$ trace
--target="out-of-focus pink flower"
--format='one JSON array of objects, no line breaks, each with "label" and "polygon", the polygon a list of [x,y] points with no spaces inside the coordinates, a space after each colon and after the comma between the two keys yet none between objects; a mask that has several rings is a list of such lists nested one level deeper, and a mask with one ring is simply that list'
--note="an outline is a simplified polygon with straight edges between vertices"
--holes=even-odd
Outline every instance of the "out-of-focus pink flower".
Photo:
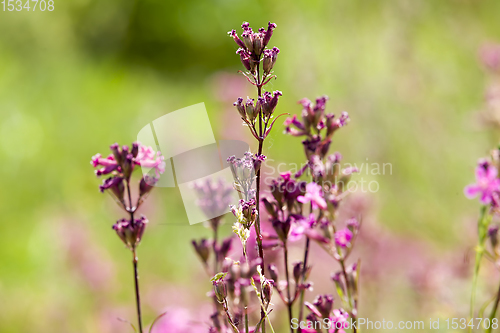
[{"label": "out-of-focus pink flower", "polygon": [[500,69],[500,45],[496,44],[489,44],[482,47],[479,54],[481,62],[482,62],[484,66],[493,71],[496,71]]},{"label": "out-of-focus pink flower", "polygon": [[353,235],[351,231],[347,228],[343,228],[345,229],[340,230],[335,233],[335,240],[336,244],[340,246],[345,248],[346,247],[349,245]]},{"label": "out-of-focus pink flower", "polygon": [[300,240],[304,234],[306,234],[307,230],[311,228],[316,222],[315,216],[313,212],[306,218],[300,219],[291,224],[291,226],[288,237],[288,241],[294,242]]},{"label": "out-of-focus pink flower", "polygon": [[312,182],[306,185],[306,192],[304,196],[299,196],[297,200],[302,203],[307,203],[312,202],[313,208],[314,209],[319,207],[321,209],[326,209],[327,207],[326,201],[324,200],[323,196],[322,187],[314,182]]},{"label": "out-of-focus pink flower", "polygon": [[480,194],[480,201],[484,204],[488,204],[492,202],[494,193],[500,190],[500,179],[497,178],[498,172],[497,168],[492,165],[486,160],[480,160],[476,169],[476,183],[469,185],[465,187],[464,192],[465,196],[470,199],[474,198]]},{"label": "out-of-focus pink flower", "polygon": [[150,168],[154,168],[158,178],[165,170],[166,165],[164,161],[164,157],[159,150],[155,155],[154,150],[150,147],[141,145],[137,156],[135,159],[135,163],[143,167]]}]

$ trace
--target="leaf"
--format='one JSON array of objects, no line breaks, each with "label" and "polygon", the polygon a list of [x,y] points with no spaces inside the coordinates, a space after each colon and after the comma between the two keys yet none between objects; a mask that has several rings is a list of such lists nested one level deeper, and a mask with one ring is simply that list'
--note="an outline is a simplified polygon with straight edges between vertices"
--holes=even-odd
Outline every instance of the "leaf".
[{"label": "leaf", "polygon": [[273,127],[274,124],[279,117],[286,115],[291,115],[288,113],[285,113],[278,115],[273,121],[270,126],[268,130],[266,132],[264,136],[264,138],[268,136],[270,132]]},{"label": "leaf", "polygon": [[219,272],[221,273],[217,273],[210,281],[212,282],[223,279],[227,274],[227,272],[223,273],[225,272]]},{"label": "leaf", "polygon": [[134,332],[137,332],[137,330],[134,325],[130,322],[124,319],[118,317],[117,319],[122,322],[127,323],[133,328]]},{"label": "leaf", "polygon": [[156,317],[151,325],[149,332],[150,333],[151,333],[154,326],[160,318],[161,318],[167,314],[167,312],[165,312]]}]

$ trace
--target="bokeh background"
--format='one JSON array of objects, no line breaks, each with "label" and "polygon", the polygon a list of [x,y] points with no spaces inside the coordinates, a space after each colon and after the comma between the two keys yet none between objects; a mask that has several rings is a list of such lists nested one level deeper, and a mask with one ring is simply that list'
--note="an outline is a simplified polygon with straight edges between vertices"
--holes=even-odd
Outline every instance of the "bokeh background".
[{"label": "bokeh background", "polygon": [[[117,318],[135,322],[132,286],[131,257],[110,227],[122,215],[109,196],[98,193],[99,184],[88,161],[96,152],[106,153],[111,143],[131,144],[142,127],[163,114],[204,101],[217,139],[250,139],[231,105],[237,96],[254,94],[237,72],[241,67],[234,42],[225,34],[248,20],[255,29],[272,21],[279,25],[270,43],[282,49],[274,70],[278,77],[268,89],[284,91],[277,112],[300,113],[296,100],[327,94],[330,98],[327,109],[331,112],[349,111],[352,122],[335,137],[333,146],[351,163],[392,163],[392,174],[361,176],[379,182],[379,191],[358,196],[364,210],[363,243],[356,255],[362,259],[360,316],[376,320],[423,320],[467,316],[478,203],[464,199],[462,187],[473,181],[474,163],[499,141],[498,132],[479,121],[490,76],[478,60],[478,50],[484,43],[500,41],[500,2],[492,0],[398,1],[228,1],[88,0],[56,1],[54,12],[0,12],[0,223],[0,332],[102,333],[127,332],[131,329]],[[189,241],[209,234],[202,224],[190,226],[177,188],[156,189],[143,209],[151,222],[139,251],[145,323],[167,310],[186,322],[206,323],[211,304],[205,295],[210,286]],[[279,122],[264,153],[277,162],[301,163],[304,159],[300,140],[282,134],[283,126]],[[317,287],[309,298],[322,291],[334,292],[328,277],[337,265],[319,253],[313,258],[317,273]],[[484,267],[477,300],[486,300],[495,287],[497,276],[489,265]],[[190,324],[170,331],[188,332]],[[229,217],[223,231],[230,235]]]}]

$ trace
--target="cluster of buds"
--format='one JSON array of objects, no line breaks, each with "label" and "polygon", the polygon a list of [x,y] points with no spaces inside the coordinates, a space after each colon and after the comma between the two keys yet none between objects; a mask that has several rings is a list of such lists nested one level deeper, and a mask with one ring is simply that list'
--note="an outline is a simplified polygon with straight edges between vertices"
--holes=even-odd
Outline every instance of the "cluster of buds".
[{"label": "cluster of buds", "polygon": [[[90,163],[95,167],[102,167],[95,171],[96,176],[109,175],[98,188],[102,192],[108,191],[126,212],[130,214],[130,218],[118,220],[113,227],[117,234],[127,247],[133,251],[140,242],[145,228],[148,221],[144,216],[138,219],[134,219],[133,214],[138,209],[157,182],[160,176],[165,170],[165,165],[164,158],[159,151],[156,154],[152,148],[142,145],[138,142],[134,142],[130,148],[124,144],[121,148],[117,143],[110,146],[111,153],[105,158],[100,154],[93,155]],[[131,177],[136,165],[145,168],[155,169],[155,176],[146,175],[142,177],[139,183],[139,195],[134,205],[130,191],[130,185]],[[125,197],[125,189],[128,193],[128,203]]]},{"label": "cluster of buds", "polygon": [[[275,58],[279,50],[275,47],[271,50],[265,50],[272,36],[273,32],[276,27],[276,24],[269,22],[267,30],[265,28],[261,28],[256,32],[254,32],[247,21],[242,24],[243,32],[240,38],[234,29],[227,33],[231,36],[239,47],[236,53],[240,55],[241,61],[245,68],[253,74],[256,72],[256,68],[261,60],[262,53],[266,56],[267,51],[273,51],[276,53]],[[267,55],[268,58],[271,55]]]},{"label": "cluster of buds", "polygon": [[121,219],[116,222],[112,227],[123,242],[130,250],[134,251],[141,240],[146,226],[148,222],[147,218],[144,216],[142,216],[138,219],[131,220],[125,219]]},{"label": "cluster of buds", "polygon": [[[239,47],[236,53],[239,54],[241,61],[247,72],[242,72],[249,82],[258,87],[258,96],[257,100],[250,98],[244,99],[240,96],[234,104],[244,122],[249,128],[253,136],[261,143],[269,134],[277,118],[273,116],[279,97],[283,95],[280,91],[268,92],[262,93],[262,88],[276,75],[272,75],[272,70],[275,64],[280,51],[276,46],[270,49],[266,49],[275,28],[276,24],[269,22],[267,30],[263,28],[259,29],[258,32],[254,32],[247,22],[242,24],[243,32],[240,38],[234,29],[228,33],[234,40]],[[262,72],[260,69],[262,64]]]},{"label": "cluster of buds", "polygon": [[225,239],[219,244],[214,240],[208,240],[204,238],[198,241],[194,240],[192,242],[195,251],[204,265],[208,268],[208,262],[212,252],[214,253],[213,255],[215,258],[216,266],[221,267],[225,258],[226,258],[228,254],[231,249],[232,242],[232,238],[230,237]]},{"label": "cluster of buds", "polygon": [[[241,97],[239,97],[236,102],[233,103],[241,117],[244,122],[250,126],[255,126],[256,121],[261,114],[264,122],[269,122],[277,106],[279,97],[283,94],[279,91],[275,91],[273,92],[266,92],[261,96],[258,97],[257,102],[253,99],[248,97],[246,101]],[[268,135],[268,133],[264,133],[264,137]]]},{"label": "cluster of buds", "polygon": [[234,179],[234,187],[238,193],[240,199],[247,201],[255,197],[255,185],[256,175],[259,171],[263,162],[266,160],[266,156],[257,154],[253,154],[247,151],[242,158],[236,158],[234,155],[229,157],[227,160]]},{"label": "cluster of buds", "polygon": [[304,332],[315,332],[319,328],[326,327],[328,331],[340,333],[345,333],[344,329],[348,328],[349,324],[348,320],[349,314],[342,309],[333,309],[334,300],[332,295],[326,294],[328,295],[318,295],[312,303],[306,302],[304,303],[311,312],[307,317],[308,322]]},{"label": "cluster of buds", "polygon": [[[217,310],[211,317],[212,322],[211,329],[214,332],[226,332],[224,326],[225,325],[221,325],[225,317],[232,328],[232,332],[244,332],[244,318],[251,301],[250,295],[253,289],[252,280],[260,283],[264,301],[268,306],[272,296],[272,289],[273,281],[262,278],[260,271],[261,259],[257,258],[248,262],[239,263],[226,258],[222,267],[223,272],[217,274],[211,279],[213,286],[213,291],[211,294],[215,302]],[[232,305],[232,313],[229,312],[228,304]]]},{"label": "cluster of buds", "polygon": [[302,121],[300,121],[296,115],[288,118],[285,122],[285,133],[295,136],[307,136],[303,143],[306,155],[309,158],[314,155],[324,158],[328,152],[332,137],[336,130],[346,125],[350,120],[347,112],[343,111],[337,119],[333,113],[325,114],[326,101],[328,100],[327,95],[316,99],[315,105],[308,99],[305,98],[297,102],[303,106],[302,115]]}]

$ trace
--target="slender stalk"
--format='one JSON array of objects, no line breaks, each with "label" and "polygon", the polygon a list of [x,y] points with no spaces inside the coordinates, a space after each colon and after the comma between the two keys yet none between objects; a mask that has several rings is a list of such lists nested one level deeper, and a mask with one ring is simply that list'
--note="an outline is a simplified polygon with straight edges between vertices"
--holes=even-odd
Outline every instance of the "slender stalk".
[{"label": "slender stalk", "polygon": [[[142,320],[141,306],[140,299],[139,282],[138,267],[138,259],[135,247],[132,251],[133,255],[134,278],[135,288],[135,292],[136,304],[138,320],[139,333],[143,333]],[[127,179],[127,190],[129,201],[129,208],[128,210],[130,214],[130,220],[133,226],[135,222],[134,217],[134,210],[132,204],[130,185],[130,181]]]},{"label": "slender stalk", "polygon": [[[306,238],[305,250],[304,254],[303,267],[301,282],[304,283],[305,281],[307,269],[308,253],[309,255],[310,240],[307,236]],[[303,319],[304,305],[305,290],[303,288],[300,292],[299,314],[298,322],[300,323]],[[302,330],[299,325],[298,331],[299,333],[303,331]]]},{"label": "slender stalk", "polygon": [[[356,317],[352,310],[353,310],[352,299],[351,292],[351,288],[347,273],[345,266],[344,260],[342,257],[339,261],[341,265],[343,275],[345,280],[346,286],[347,295],[348,299],[348,303],[350,307],[351,316],[352,316],[354,322],[356,321]],[[355,327],[353,327],[353,333],[357,333],[355,332],[357,331]]]},{"label": "slender stalk", "polygon": [[489,327],[486,331],[486,333],[491,333],[493,324],[492,326],[491,321],[495,318],[498,307],[500,300],[500,286],[499,286],[493,307],[489,317],[490,326]]},{"label": "slender stalk", "polygon": [[[262,242],[260,219],[260,196],[261,174],[261,170],[259,169],[256,175],[256,200],[257,218],[255,224],[256,235],[258,247],[259,256],[262,262],[261,267],[263,276],[265,273],[265,269],[264,256]],[[264,143],[263,134],[262,109],[261,109],[258,116],[259,118],[259,139],[258,154],[261,155],[263,150],[263,141]],[[258,97],[262,97],[262,86],[260,78],[260,60],[256,69],[257,71],[257,87]],[[261,329],[262,333],[266,333],[266,325],[265,320],[263,320]],[[261,309],[261,319],[265,318],[266,316],[264,309]],[[261,301],[263,301],[263,296],[261,292]]]},{"label": "slender stalk", "polygon": [[133,255],[134,276],[135,286],[135,293],[137,309],[139,333],[143,333],[142,322],[141,306],[140,297],[139,285],[138,266],[138,260],[135,249],[134,248]]},{"label": "slender stalk", "polygon": [[[293,307],[290,291],[290,286],[288,258],[288,248],[286,240],[283,244],[284,246],[284,258],[285,270],[287,285],[287,302],[286,302],[288,310],[289,322],[291,323],[292,321],[293,317],[292,310],[292,305]],[[293,330],[292,326],[290,323],[290,332],[294,333],[294,328]]]},{"label": "slender stalk", "polygon": [[[480,217],[478,221],[478,244],[476,248],[475,262],[473,279],[472,286],[470,308],[470,319],[474,318],[474,308],[476,296],[476,291],[479,273],[481,260],[483,256],[484,252],[484,244],[486,239],[487,233],[487,227],[490,218],[487,214],[487,207],[482,205],[480,212]],[[472,332],[472,328],[473,327],[469,326],[469,332]]]},{"label": "slender stalk", "polygon": [[214,261],[214,274],[217,274],[218,270],[218,254],[217,250],[218,232],[218,222],[215,222],[214,220],[213,227],[213,243]]}]

